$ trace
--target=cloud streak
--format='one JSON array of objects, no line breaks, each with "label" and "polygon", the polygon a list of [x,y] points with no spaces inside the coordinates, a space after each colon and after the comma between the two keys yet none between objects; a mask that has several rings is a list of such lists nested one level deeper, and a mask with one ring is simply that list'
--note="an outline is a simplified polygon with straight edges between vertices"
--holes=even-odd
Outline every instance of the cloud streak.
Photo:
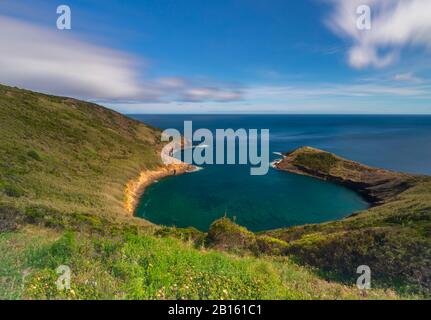
[{"label": "cloud streak", "polygon": [[292,98],[311,98],[315,97],[319,98],[332,97],[379,97],[388,96],[392,97],[396,96],[401,97],[431,97],[430,85],[404,86],[399,85],[369,84],[326,84],[316,84],[312,86],[268,86],[252,87],[247,90],[246,97],[254,99],[275,98],[284,99],[287,101]]},{"label": "cloud streak", "polygon": [[[387,66],[395,62],[403,48],[413,46],[431,50],[431,1],[423,0],[328,0],[333,6],[333,11],[325,21],[328,27],[337,35],[351,41],[351,46],[348,53],[348,63],[355,68],[375,67],[379,68]],[[372,16],[371,25],[371,30],[361,30],[357,28],[358,15],[355,10],[361,5],[368,5],[371,9]]]},{"label": "cloud streak", "polygon": [[4,16],[0,16],[0,42],[8,45],[2,45],[0,52],[0,82],[7,84],[50,93],[100,101],[145,102],[168,101],[219,101],[223,102],[241,99],[241,90],[234,90],[213,86],[194,86],[190,80],[179,78],[147,79],[138,71],[144,69],[142,64],[134,57],[119,51],[86,42],[73,37],[66,31],[60,31],[39,26]]}]

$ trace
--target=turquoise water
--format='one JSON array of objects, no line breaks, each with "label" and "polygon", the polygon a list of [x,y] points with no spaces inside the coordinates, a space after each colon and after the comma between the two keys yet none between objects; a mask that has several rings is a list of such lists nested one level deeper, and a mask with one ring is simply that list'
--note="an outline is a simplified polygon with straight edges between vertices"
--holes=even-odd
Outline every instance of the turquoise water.
[{"label": "turquoise water", "polygon": [[[367,203],[356,193],[340,186],[308,177],[295,175],[270,169],[266,176],[251,176],[247,165],[206,165],[202,170],[192,173],[164,179],[154,184],[147,189],[138,206],[137,215],[158,224],[182,227],[193,226],[203,231],[207,230],[211,222],[227,213],[228,217],[234,217],[238,223],[254,231],[340,219],[354,212],[367,208]],[[411,172],[424,173],[431,173],[431,165],[429,161],[431,154],[431,117],[335,116],[284,116],[192,115],[135,115],[136,119],[161,128],[176,128],[182,130],[183,120],[192,120],[194,128],[206,128],[213,130],[220,128],[270,128],[270,140],[271,160],[278,158],[273,152],[288,151],[303,145],[318,147],[370,165]]]}]

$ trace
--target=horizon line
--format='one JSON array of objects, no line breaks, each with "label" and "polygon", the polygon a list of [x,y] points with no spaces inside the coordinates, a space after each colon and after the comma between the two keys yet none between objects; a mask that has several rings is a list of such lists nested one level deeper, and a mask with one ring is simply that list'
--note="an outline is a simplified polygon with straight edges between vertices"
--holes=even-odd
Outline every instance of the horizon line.
[{"label": "horizon line", "polygon": [[121,113],[127,115],[281,115],[304,116],[431,116],[431,113],[389,113],[385,114],[381,113],[262,113],[245,113],[247,112],[241,113],[221,113],[223,112],[217,113],[157,113],[148,112],[144,113]]}]

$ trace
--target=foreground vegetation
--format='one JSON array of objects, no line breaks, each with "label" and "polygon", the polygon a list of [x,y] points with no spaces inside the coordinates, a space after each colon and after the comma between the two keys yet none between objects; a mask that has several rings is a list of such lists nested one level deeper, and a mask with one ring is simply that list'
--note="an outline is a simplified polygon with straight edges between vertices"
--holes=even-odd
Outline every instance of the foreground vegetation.
[{"label": "foreground vegetation", "polygon": [[[56,232],[51,229],[28,226],[17,232],[0,234],[0,249],[9,253],[0,257],[0,264],[6,268],[10,279],[17,279],[0,283],[0,298],[53,299],[365,299],[395,299],[399,296],[390,290],[380,290],[362,291],[351,285],[343,285],[322,280],[313,270],[299,266],[287,257],[263,257],[245,256],[241,257],[195,247],[193,243],[170,238],[160,238],[150,235],[123,234],[122,236],[111,238],[72,232]],[[71,270],[71,290],[59,291],[55,284],[59,276],[56,271],[59,265],[68,265]]]},{"label": "foreground vegetation", "polygon": [[[67,98],[55,97],[4,86],[0,87],[0,299],[279,299],[390,299],[420,297],[424,294],[427,282],[414,282],[400,277],[400,282],[373,282],[373,290],[362,291],[356,288],[356,265],[365,252],[380,263],[384,258],[390,266],[393,261],[423,268],[427,276],[429,254],[422,250],[428,246],[429,232],[429,186],[426,182],[406,191],[398,201],[376,208],[338,223],[291,228],[256,235],[226,218],[214,222],[207,235],[194,229],[162,228],[141,219],[130,217],[124,207],[124,191],[126,184],[144,169],[159,167],[160,131],[99,106]],[[71,290],[59,291],[56,286],[57,268],[66,264],[71,270]],[[390,250],[384,257],[375,246],[381,245]],[[326,271],[333,262],[336,267],[331,274]],[[387,276],[387,268],[376,275]],[[410,209],[408,215],[397,207]],[[342,259],[348,264],[342,270]],[[376,231],[385,236],[373,236]],[[346,252],[338,253],[338,246]],[[412,279],[423,279],[412,274]]]}]

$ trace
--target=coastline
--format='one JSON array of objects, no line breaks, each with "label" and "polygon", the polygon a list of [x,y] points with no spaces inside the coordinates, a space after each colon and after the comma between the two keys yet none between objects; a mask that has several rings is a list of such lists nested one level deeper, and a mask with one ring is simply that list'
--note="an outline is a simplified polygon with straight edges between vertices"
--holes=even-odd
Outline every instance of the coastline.
[{"label": "coastline", "polygon": [[[408,174],[370,167],[353,161],[344,159],[333,154],[317,149],[309,147],[303,147],[291,152],[283,155],[282,159],[274,163],[274,168],[278,170],[288,172],[294,174],[308,176],[317,179],[333,182],[350,189],[358,193],[369,203],[371,207],[382,205],[413,186],[411,182],[414,177]],[[333,167],[326,172],[302,162],[299,157],[303,156],[310,157],[317,155],[331,156],[334,162]]]},{"label": "coastline", "polygon": [[[149,186],[158,180],[170,176],[179,175],[198,171],[200,168],[196,166],[186,163],[174,157],[173,154],[177,151],[182,150],[192,144],[184,139],[179,140],[181,141],[174,141],[162,148],[160,154],[163,165],[162,165],[155,169],[150,170],[146,169],[141,171],[138,178],[130,180],[126,185],[125,190],[125,196],[124,207],[129,216],[134,216],[135,214],[136,208],[147,187]],[[171,148],[167,148],[170,144]]]},{"label": "coastline", "polygon": [[159,168],[151,170],[145,170],[141,171],[139,177],[136,179],[131,180],[126,184],[125,193],[125,198],[124,207],[129,216],[134,216],[136,208],[138,204],[140,199],[144,193],[147,187],[154,183],[156,181],[165,177],[183,174],[195,171],[197,167],[183,162],[178,162],[159,167]]},{"label": "coastline", "polygon": [[419,292],[428,295],[431,291],[430,277],[417,276],[428,274],[431,266],[431,239],[425,230],[430,230],[431,186],[431,176],[416,175],[372,167],[346,159],[325,151],[309,147],[302,147],[293,151],[285,153],[283,160],[276,165],[277,169],[295,174],[305,175],[318,179],[334,182],[359,192],[371,200],[371,207],[367,210],[356,212],[340,220],[317,224],[311,224],[277,229],[260,233],[266,236],[275,238],[287,243],[286,254],[295,256],[308,265],[327,271],[349,275],[356,269],[360,261],[367,261],[373,273],[392,281],[415,286]]}]

